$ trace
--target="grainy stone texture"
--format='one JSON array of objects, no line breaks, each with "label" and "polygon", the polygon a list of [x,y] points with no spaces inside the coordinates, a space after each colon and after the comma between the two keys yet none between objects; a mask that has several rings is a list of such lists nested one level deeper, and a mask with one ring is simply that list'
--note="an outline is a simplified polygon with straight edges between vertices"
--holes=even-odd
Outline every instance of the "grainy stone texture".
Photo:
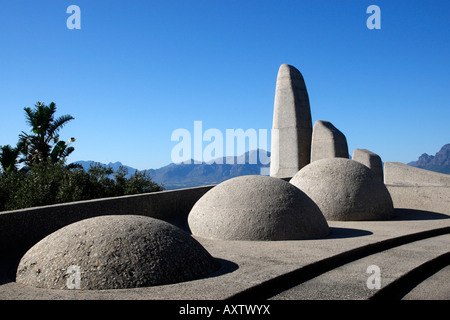
[{"label": "grainy stone texture", "polygon": [[[185,228],[187,215],[196,201],[214,186],[205,186],[176,190],[172,190],[98,199],[88,200],[30,208],[4,212],[0,212],[0,255],[14,253],[24,253],[40,240],[61,228],[72,223],[89,218],[105,215],[137,215],[155,218],[169,222],[181,228]],[[12,243],[11,239],[15,239]]]},{"label": "grainy stone texture", "polygon": [[395,208],[422,210],[431,212],[442,213],[450,215],[450,187],[440,186],[413,186],[391,185],[386,185],[394,203]]},{"label": "grainy stone texture", "polygon": [[394,162],[384,162],[384,181],[390,193],[396,208],[405,208],[430,211],[435,212],[450,214],[450,175],[441,173],[434,172],[410,166],[402,163]]},{"label": "grainy stone texture", "polygon": [[280,66],[277,78],[274,106],[273,124],[271,150],[270,175],[274,177],[282,178],[291,177],[299,170],[310,162],[311,139],[312,131],[312,124],[309,99],[305,83],[302,74],[295,67],[285,64]]},{"label": "grainy stone texture", "polygon": [[228,240],[288,240],[318,238],[326,236],[329,232],[328,224],[316,204],[300,190],[287,182],[277,178],[265,176],[241,176],[223,182],[206,193],[193,207],[188,217],[189,227],[194,235],[206,238]]},{"label": "grainy stone texture", "polygon": [[317,120],[314,125],[313,129],[311,147],[311,162],[325,158],[332,158],[339,157],[348,159],[349,157],[347,141],[345,135],[340,131],[329,121]]},{"label": "grainy stone texture", "polygon": [[365,165],[377,174],[378,178],[379,176],[382,181],[384,181],[383,174],[383,166],[382,161],[380,156],[373,152],[366,149],[356,149],[353,151],[352,160],[353,160],[357,161]]},{"label": "grainy stone texture", "polygon": [[434,172],[427,170],[410,166],[402,163],[396,162],[386,162],[384,165],[384,173],[385,171],[384,179],[386,184],[396,185],[411,186],[441,186],[450,187],[450,175],[442,173]]},{"label": "grainy stone texture", "polygon": [[[175,283],[203,277],[217,270],[219,265],[201,245],[187,233],[169,223],[149,217],[130,215],[116,215],[114,216],[104,216],[87,219],[71,224],[51,234],[36,244],[23,256],[17,270],[16,281],[21,284],[48,289],[122,289]],[[76,284],[74,267],[79,269],[79,287],[72,287]]]},{"label": "grainy stone texture", "polygon": [[301,189],[312,199],[316,202],[327,220],[375,220],[392,218],[394,213],[393,203],[390,195],[386,187],[374,172],[364,165],[354,160],[339,158],[332,158],[328,159],[322,159],[311,163],[298,172],[289,182]]}]

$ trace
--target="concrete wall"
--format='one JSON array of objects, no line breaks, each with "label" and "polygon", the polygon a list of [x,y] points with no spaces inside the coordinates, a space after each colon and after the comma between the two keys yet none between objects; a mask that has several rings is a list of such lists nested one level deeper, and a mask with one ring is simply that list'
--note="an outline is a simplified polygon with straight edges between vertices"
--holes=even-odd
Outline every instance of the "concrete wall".
[{"label": "concrete wall", "polygon": [[15,252],[24,252],[37,242],[49,234],[67,225],[83,219],[103,215],[116,215],[123,214],[148,216],[167,221],[185,229],[187,228],[186,222],[188,213],[197,200],[214,186],[200,187],[135,195],[83,201],[4,212],[0,212],[0,255]]},{"label": "concrete wall", "polygon": [[[163,220],[187,230],[187,216],[196,201],[214,186],[200,187],[128,196],[91,200],[4,212],[0,212],[0,256],[11,253],[21,254],[47,235],[67,225],[83,219],[103,215],[131,214],[149,216]],[[408,166],[400,163],[386,162],[384,167],[385,175],[385,183],[392,197],[395,208],[404,208],[431,211],[450,215],[450,175],[441,174]],[[285,178],[288,182],[291,178]]]},{"label": "concrete wall", "polygon": [[421,210],[439,213],[442,213],[450,215],[450,187],[428,186],[410,186],[390,185],[386,185],[392,197],[394,208],[400,208]]},{"label": "concrete wall", "polygon": [[402,208],[422,210],[448,214],[450,214],[450,175],[438,173],[427,170],[417,168],[396,162],[386,162],[384,165],[384,181],[391,195],[395,208]]},{"label": "concrete wall", "polygon": [[384,165],[384,180],[385,184],[393,185],[422,186],[445,186],[450,187],[450,175],[431,171],[418,168],[407,165],[402,163],[396,162],[386,162]]}]

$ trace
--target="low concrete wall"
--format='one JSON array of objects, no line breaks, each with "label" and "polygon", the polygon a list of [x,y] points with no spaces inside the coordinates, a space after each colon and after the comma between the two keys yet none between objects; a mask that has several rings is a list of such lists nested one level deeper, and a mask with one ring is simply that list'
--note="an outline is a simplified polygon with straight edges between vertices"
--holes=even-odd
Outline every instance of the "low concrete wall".
[{"label": "low concrete wall", "polygon": [[386,185],[392,197],[394,208],[400,208],[421,210],[447,214],[450,215],[450,187],[438,186],[410,186],[390,185]]},{"label": "low concrete wall", "polygon": [[[134,214],[157,218],[171,223],[187,230],[187,216],[194,204],[201,197],[214,186],[207,186],[135,195],[92,200],[47,206],[4,212],[0,212],[0,256],[11,253],[23,253],[40,240],[49,234],[67,225],[84,219],[102,215]],[[404,208],[431,211],[441,213],[450,214],[450,190],[449,175],[435,173],[430,171],[419,169],[398,163],[385,162],[385,182],[393,200],[395,208]],[[282,180],[290,181],[290,177]]]},{"label": "low concrete wall", "polygon": [[394,208],[402,208],[422,210],[448,214],[450,214],[450,175],[430,171],[395,162],[386,162],[384,165],[384,180],[393,200]]},{"label": "low concrete wall", "polygon": [[0,256],[4,254],[22,252],[27,250],[37,242],[49,234],[69,224],[88,218],[104,215],[117,215],[121,214],[149,216],[170,222],[182,228],[187,228],[186,222],[188,213],[197,200],[214,186],[200,187],[143,194],[83,201],[54,205],[19,210],[0,212]]},{"label": "low concrete wall", "polygon": [[419,186],[443,186],[450,187],[450,175],[431,171],[418,168],[407,165],[402,163],[396,162],[385,162],[384,167],[384,180],[385,184],[390,185]]}]

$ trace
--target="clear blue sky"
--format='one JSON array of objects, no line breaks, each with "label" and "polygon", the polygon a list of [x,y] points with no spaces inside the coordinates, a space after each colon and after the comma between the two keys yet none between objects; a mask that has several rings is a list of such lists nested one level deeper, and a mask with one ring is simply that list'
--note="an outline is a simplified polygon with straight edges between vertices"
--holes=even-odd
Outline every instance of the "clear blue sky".
[{"label": "clear blue sky", "polygon": [[[69,114],[76,118],[61,131],[61,139],[76,138],[75,150],[68,160],[93,160],[106,163],[118,161],[139,169],[158,168],[171,162],[171,151],[178,142],[170,141],[173,130],[184,128],[193,132],[194,121],[202,121],[204,130],[215,127],[225,133],[226,129],[271,129],[276,78],[279,66],[285,62],[296,67],[303,73],[309,94],[313,121],[327,119],[346,135],[350,154],[357,148],[366,148],[379,154],[384,161],[412,162],[423,152],[435,154],[443,144],[450,143],[450,26],[449,21],[450,1],[354,0],[278,0],[230,0],[128,1],[58,0],[46,1],[2,0],[0,6],[0,98],[2,111],[0,121],[0,145],[15,145],[20,132],[27,129],[23,108],[40,101],[57,105],[57,115]],[[381,8],[381,30],[370,30],[366,27],[367,7],[373,3]],[[73,4],[81,8],[81,30],[69,30],[65,23],[70,16],[65,9]]]}]

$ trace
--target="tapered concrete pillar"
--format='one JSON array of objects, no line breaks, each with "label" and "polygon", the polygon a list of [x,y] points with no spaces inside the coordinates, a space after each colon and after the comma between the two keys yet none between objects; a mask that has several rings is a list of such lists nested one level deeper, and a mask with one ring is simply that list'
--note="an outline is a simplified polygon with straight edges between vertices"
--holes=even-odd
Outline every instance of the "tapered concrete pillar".
[{"label": "tapered concrete pillar", "polygon": [[383,174],[383,166],[382,161],[380,156],[366,149],[355,149],[353,152],[352,159],[361,163],[365,165],[375,172],[380,178],[383,182],[384,181]]},{"label": "tapered concrete pillar", "polygon": [[329,121],[317,120],[314,125],[313,130],[312,136],[311,151],[311,162],[322,159],[327,158],[349,158],[349,155],[347,141],[345,135],[340,131]]},{"label": "tapered concrete pillar", "polygon": [[292,66],[284,64],[280,66],[277,78],[274,106],[273,124],[271,150],[270,175],[279,178],[293,177],[299,170],[310,162],[311,139],[312,133],[312,124],[309,98],[304,80],[299,70]]}]

